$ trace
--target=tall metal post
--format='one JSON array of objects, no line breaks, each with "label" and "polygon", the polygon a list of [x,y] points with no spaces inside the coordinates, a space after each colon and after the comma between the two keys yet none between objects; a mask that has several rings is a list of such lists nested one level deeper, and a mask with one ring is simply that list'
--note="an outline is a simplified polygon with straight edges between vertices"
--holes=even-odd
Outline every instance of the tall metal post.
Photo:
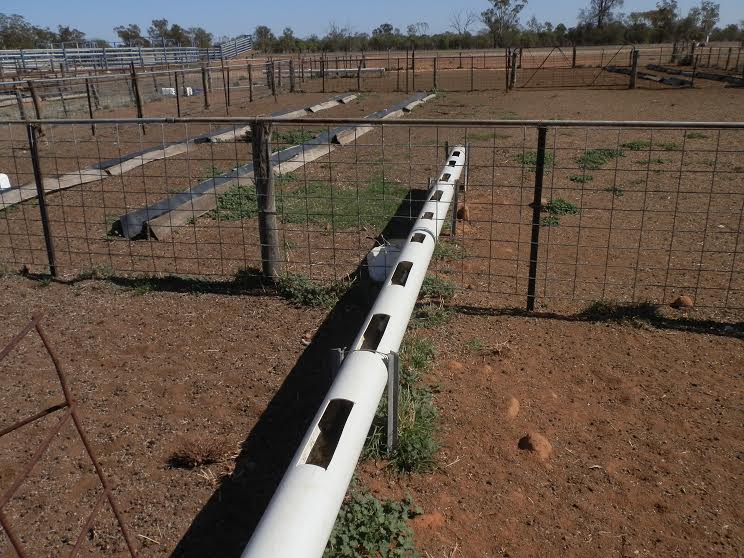
[{"label": "tall metal post", "polygon": [[539,239],[541,224],[542,195],[546,148],[547,128],[542,126],[538,128],[538,141],[536,161],[532,223],[530,247],[530,256],[528,282],[527,311],[533,311],[535,306],[537,275],[537,269],[539,249]]},{"label": "tall metal post", "polygon": [[[90,80],[87,78],[85,78],[85,82],[87,102],[88,107],[89,117],[92,121],[94,119],[93,104],[90,84]],[[91,132],[94,137],[96,134],[96,125],[91,123]]]},{"label": "tall metal post", "polygon": [[32,161],[35,183],[37,192],[39,209],[49,268],[49,272],[52,277],[57,277],[56,259],[48,213],[46,204],[44,187],[39,155],[37,131],[36,126],[32,124],[27,124],[27,132]]},{"label": "tall metal post", "polygon": [[208,84],[207,69],[204,64],[201,69],[202,85],[204,100],[204,109],[206,110],[210,108],[209,91]]},{"label": "tall metal post", "polygon": [[273,171],[271,163],[271,142],[272,126],[271,122],[256,121],[251,125],[254,172],[254,178],[256,187],[258,214],[259,234],[261,249],[262,271],[264,276],[274,278],[279,277],[279,268],[281,260],[279,245],[279,234],[277,222]]}]

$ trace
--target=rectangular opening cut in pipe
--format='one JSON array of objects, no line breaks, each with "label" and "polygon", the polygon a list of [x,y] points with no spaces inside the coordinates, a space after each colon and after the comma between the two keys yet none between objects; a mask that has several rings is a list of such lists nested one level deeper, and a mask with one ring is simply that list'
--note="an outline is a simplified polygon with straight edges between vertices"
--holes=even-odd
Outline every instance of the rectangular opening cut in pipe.
[{"label": "rectangular opening cut in pipe", "polygon": [[430,201],[440,201],[444,192],[442,190],[438,190],[434,192],[430,198]]},{"label": "rectangular opening cut in pipe", "polygon": [[451,177],[451,174],[447,173],[446,173],[442,175],[441,180],[447,182],[445,181],[449,181]]},{"label": "rectangular opening cut in pipe", "polygon": [[451,160],[448,162],[448,166],[453,167],[455,167],[457,162],[455,161],[457,160]]},{"label": "rectangular opening cut in pipe", "polygon": [[353,402],[345,399],[333,399],[328,404],[318,424],[319,433],[313,444],[312,448],[305,463],[311,465],[315,465],[327,469],[332,459],[339,442],[342,433],[353,406]]},{"label": "rectangular opening cut in pipe", "polygon": [[400,261],[397,265],[391,279],[391,284],[401,286],[405,286],[411,269],[413,265],[413,262],[407,261]]},{"label": "rectangular opening cut in pipe", "polygon": [[376,351],[384,334],[391,316],[384,314],[376,314],[371,319],[362,339],[360,350]]},{"label": "rectangular opening cut in pipe", "polygon": [[425,239],[426,235],[423,233],[414,233],[411,238],[411,242],[423,243]]},{"label": "rectangular opening cut in pipe", "polygon": [[422,217],[420,218],[429,220],[433,219],[433,212],[425,212],[422,216]]}]

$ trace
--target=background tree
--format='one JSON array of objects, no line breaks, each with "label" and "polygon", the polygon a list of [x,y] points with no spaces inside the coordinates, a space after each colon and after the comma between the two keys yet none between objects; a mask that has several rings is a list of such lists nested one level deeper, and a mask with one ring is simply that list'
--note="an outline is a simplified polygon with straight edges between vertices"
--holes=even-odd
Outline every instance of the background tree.
[{"label": "background tree", "polygon": [[253,44],[255,49],[265,52],[271,52],[272,47],[275,37],[273,33],[269,27],[262,25],[260,25],[255,28],[253,36]]},{"label": "background tree", "polygon": [[194,46],[201,48],[208,48],[213,46],[213,37],[212,33],[207,32],[204,28],[200,27],[192,27],[188,29],[188,33]]},{"label": "background tree", "polygon": [[603,29],[606,23],[612,20],[614,15],[615,10],[623,6],[624,0],[591,0],[588,8],[580,12],[579,19],[587,23],[592,23],[599,29]]},{"label": "background tree", "polygon": [[142,36],[140,26],[132,23],[126,26],[118,26],[113,29],[121,41],[128,46],[150,46],[150,42]]},{"label": "background tree", "polygon": [[471,11],[464,11],[460,10],[450,15],[450,28],[454,30],[458,37],[459,44],[460,48],[466,48],[468,43],[467,39],[470,34],[470,28],[476,23],[477,19],[476,14]]},{"label": "background tree", "polygon": [[528,0],[489,0],[492,7],[482,12],[481,17],[483,22],[489,29],[492,39],[494,47],[501,47],[506,46],[505,39],[508,33],[514,31],[518,28],[519,20],[519,15],[526,5]]}]

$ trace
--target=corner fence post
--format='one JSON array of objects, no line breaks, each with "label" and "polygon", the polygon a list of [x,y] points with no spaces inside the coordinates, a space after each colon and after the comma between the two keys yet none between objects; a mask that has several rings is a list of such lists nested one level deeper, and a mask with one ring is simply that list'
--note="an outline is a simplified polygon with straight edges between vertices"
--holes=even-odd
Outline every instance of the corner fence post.
[{"label": "corner fence post", "polygon": [[257,121],[251,124],[252,140],[252,149],[258,213],[259,234],[261,249],[262,270],[264,277],[275,278],[279,276],[280,251],[279,246],[279,233],[277,223],[273,171],[271,161],[271,144],[272,124],[268,122]]},{"label": "corner fence post", "polygon": [[530,248],[530,256],[528,282],[527,309],[530,312],[534,310],[539,246],[540,223],[542,206],[542,195],[545,159],[547,127],[538,127],[538,140],[535,175],[532,222]]},{"label": "corner fence post", "polygon": [[57,277],[57,270],[55,253],[45,197],[45,192],[38,148],[37,128],[32,124],[27,124],[27,131],[29,146],[31,153],[32,162],[38,201],[39,210],[45,244],[48,260],[49,272],[52,277]]}]

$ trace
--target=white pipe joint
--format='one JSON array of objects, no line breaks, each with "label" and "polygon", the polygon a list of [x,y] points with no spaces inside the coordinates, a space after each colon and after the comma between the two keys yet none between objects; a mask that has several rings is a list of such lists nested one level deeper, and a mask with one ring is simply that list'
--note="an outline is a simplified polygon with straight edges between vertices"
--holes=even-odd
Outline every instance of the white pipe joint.
[{"label": "white pipe joint", "polygon": [[242,558],[287,557],[320,557],[323,553],[353,474],[387,382],[388,367],[385,358],[389,353],[398,351],[430,262],[436,241],[444,223],[465,163],[465,149],[458,145],[452,151],[442,172],[402,248],[401,252],[349,353],[344,360],[333,383],[294,456],[291,463],[243,553]]}]

